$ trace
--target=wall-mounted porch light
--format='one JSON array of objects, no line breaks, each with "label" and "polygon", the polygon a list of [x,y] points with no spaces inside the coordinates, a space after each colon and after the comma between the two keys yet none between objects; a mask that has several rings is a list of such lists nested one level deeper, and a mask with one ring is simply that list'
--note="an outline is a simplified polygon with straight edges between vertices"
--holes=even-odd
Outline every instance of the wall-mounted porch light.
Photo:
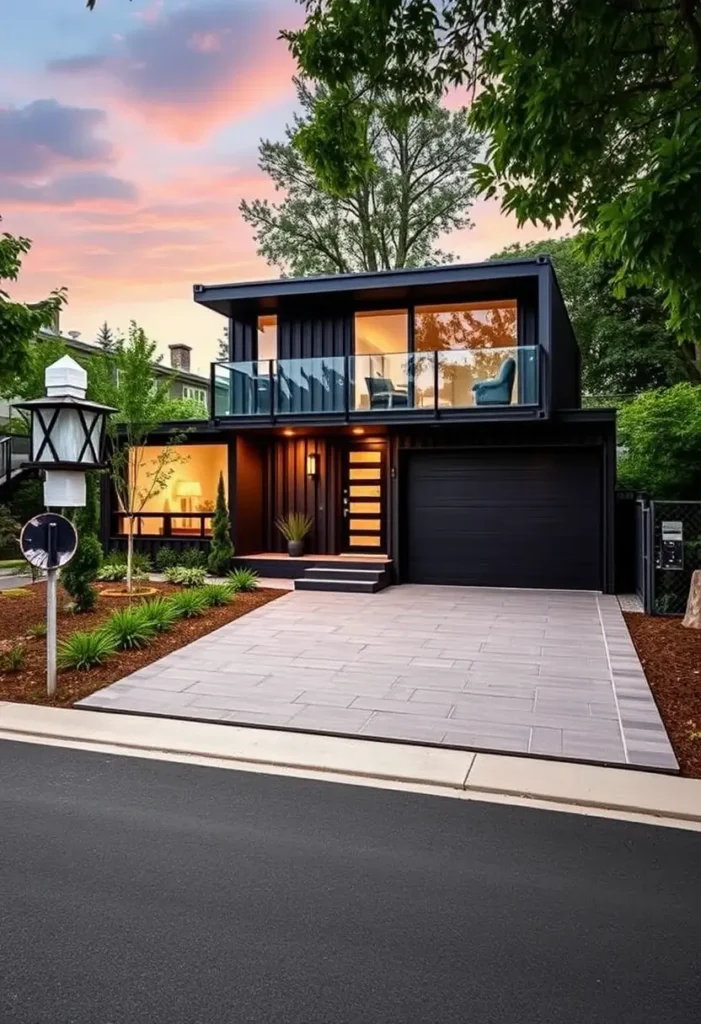
[{"label": "wall-mounted porch light", "polygon": [[306,469],[307,477],[312,478],[317,478],[319,474],[319,454],[314,452],[308,454],[306,460]]}]

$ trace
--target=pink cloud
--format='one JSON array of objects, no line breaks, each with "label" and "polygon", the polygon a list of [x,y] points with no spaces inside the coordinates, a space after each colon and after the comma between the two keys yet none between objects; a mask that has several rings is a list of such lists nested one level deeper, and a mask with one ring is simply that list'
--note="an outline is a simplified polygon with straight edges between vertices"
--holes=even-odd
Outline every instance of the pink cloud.
[{"label": "pink cloud", "polygon": [[168,136],[187,143],[203,138],[214,126],[234,121],[268,105],[294,96],[291,78],[296,68],[284,42],[277,38],[282,17],[289,17],[290,8],[280,2],[274,6],[234,5],[228,0],[211,1],[195,8],[184,7],[168,12],[158,7],[156,17],[143,20],[120,41],[112,41],[105,50],[54,61],[49,66],[54,73],[89,80],[93,89],[103,88],[110,104],[139,118]]}]

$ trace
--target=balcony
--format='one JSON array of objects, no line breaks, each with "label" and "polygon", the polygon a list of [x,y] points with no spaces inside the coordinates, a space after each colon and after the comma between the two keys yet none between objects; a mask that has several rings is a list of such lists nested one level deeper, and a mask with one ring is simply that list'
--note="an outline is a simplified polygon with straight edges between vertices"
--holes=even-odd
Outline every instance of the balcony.
[{"label": "balcony", "polygon": [[449,350],[378,355],[338,356],[212,364],[213,417],[217,418],[237,417],[266,422],[291,418],[324,417],[362,422],[363,418],[439,418],[472,410],[490,413],[515,409],[537,409],[540,404],[540,351],[538,345],[508,348]]}]

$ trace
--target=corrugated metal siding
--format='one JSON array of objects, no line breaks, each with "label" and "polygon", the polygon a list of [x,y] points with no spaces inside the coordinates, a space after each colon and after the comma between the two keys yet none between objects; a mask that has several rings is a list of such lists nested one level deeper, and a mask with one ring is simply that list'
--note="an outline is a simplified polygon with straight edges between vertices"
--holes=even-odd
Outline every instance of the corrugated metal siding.
[{"label": "corrugated metal siding", "polygon": [[229,336],[230,340],[230,361],[235,362],[243,362],[252,360],[256,358],[256,347],[257,343],[254,317],[249,322],[235,319],[230,320]]},{"label": "corrugated metal siding", "polygon": [[[282,552],[286,551],[286,542],[274,525],[274,521],[290,512],[303,512],[314,517],[314,527],[305,544],[306,552],[318,554],[334,554],[339,550],[340,540],[338,533],[340,517],[338,513],[341,490],[341,475],[340,454],[336,445],[324,438],[301,438],[297,439],[275,439],[268,450],[267,481],[268,506],[270,511],[268,526],[268,550]],[[307,454],[319,454],[319,475],[315,478],[308,478],[306,471]]]},{"label": "corrugated metal siding", "polygon": [[302,317],[287,317],[280,315],[278,327],[278,355],[280,359],[298,359],[325,356],[343,356],[352,354],[352,313],[336,315],[330,313],[316,316]]}]

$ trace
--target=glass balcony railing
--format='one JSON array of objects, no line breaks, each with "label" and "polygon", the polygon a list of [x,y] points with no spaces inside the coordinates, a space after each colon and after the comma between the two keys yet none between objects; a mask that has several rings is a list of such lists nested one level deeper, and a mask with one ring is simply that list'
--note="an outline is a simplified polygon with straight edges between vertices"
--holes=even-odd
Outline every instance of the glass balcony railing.
[{"label": "glass balcony railing", "polygon": [[380,412],[391,414],[411,410],[435,411],[475,408],[537,406],[540,400],[540,354],[538,346],[520,346],[511,348],[488,348],[366,355],[236,363],[214,364],[214,415],[224,417],[231,416],[264,417],[319,414],[359,415]]}]

